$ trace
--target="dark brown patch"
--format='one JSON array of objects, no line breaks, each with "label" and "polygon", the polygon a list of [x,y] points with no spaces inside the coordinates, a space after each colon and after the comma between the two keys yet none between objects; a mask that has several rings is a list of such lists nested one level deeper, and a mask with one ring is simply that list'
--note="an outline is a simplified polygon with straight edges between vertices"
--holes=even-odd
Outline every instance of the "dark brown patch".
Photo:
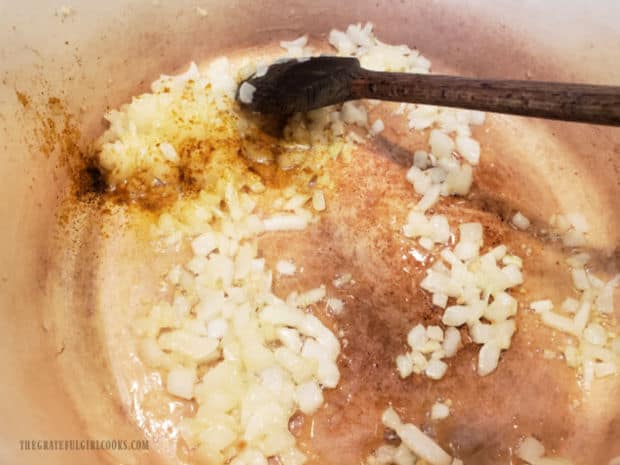
[{"label": "dark brown patch", "polygon": [[17,97],[21,105],[25,108],[29,105],[30,101],[29,97],[25,94],[18,91],[15,91]]}]

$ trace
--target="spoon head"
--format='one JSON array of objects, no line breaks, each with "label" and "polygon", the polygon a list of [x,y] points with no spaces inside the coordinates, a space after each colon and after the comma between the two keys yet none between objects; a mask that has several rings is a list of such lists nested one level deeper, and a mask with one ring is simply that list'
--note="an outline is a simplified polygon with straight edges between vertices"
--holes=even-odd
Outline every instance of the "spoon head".
[{"label": "spoon head", "polygon": [[302,58],[276,62],[269,67],[265,73],[259,76],[255,74],[241,83],[237,92],[237,99],[242,107],[255,112],[267,114],[274,114],[287,116],[297,112],[303,112],[329,105],[349,100],[351,96],[351,82],[362,72],[359,62],[356,58],[348,57],[342,57],[320,56],[322,57]]}]

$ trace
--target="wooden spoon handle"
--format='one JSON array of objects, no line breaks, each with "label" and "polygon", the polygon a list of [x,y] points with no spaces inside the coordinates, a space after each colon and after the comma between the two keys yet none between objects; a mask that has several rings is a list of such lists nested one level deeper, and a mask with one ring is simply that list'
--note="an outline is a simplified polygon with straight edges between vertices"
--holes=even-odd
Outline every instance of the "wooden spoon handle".
[{"label": "wooden spoon handle", "polygon": [[533,81],[473,79],[453,76],[378,72],[362,70],[361,74],[353,78],[351,88],[353,98],[367,98],[392,101],[436,105],[552,119],[618,126],[620,122],[620,87]]}]

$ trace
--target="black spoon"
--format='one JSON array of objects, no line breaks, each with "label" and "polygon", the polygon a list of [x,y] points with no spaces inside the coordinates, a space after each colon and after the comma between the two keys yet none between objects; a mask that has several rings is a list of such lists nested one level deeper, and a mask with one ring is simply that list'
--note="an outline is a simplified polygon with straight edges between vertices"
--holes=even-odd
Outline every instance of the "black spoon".
[{"label": "black spoon", "polygon": [[405,73],[379,72],[362,69],[357,58],[322,56],[308,59],[293,59],[272,64],[264,75],[259,77],[255,75],[243,82],[239,88],[237,98],[242,106],[258,113],[285,116],[351,100],[367,98],[372,99],[435,105],[560,120],[620,126],[620,87],[550,82],[512,80],[475,79],[452,76]]}]

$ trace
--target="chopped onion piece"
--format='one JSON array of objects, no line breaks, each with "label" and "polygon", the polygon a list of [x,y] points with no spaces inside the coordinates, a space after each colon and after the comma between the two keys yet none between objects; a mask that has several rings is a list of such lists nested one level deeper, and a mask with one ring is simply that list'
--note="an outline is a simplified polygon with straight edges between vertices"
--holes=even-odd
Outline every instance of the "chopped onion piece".
[{"label": "chopped onion piece", "polygon": [[425,370],[425,373],[429,378],[437,380],[442,378],[445,374],[447,370],[447,364],[440,360],[432,359],[428,364]]},{"label": "chopped onion piece", "polygon": [[389,407],[382,413],[382,422],[386,427],[396,431],[400,428],[401,424],[402,424],[399,416],[395,410],[391,407]]},{"label": "chopped onion piece", "polygon": [[585,328],[589,320],[591,312],[591,303],[587,301],[583,301],[580,305],[575,315],[574,320],[574,328],[577,333],[581,334]]},{"label": "chopped onion piece", "polygon": [[439,420],[447,418],[450,414],[450,410],[449,406],[444,403],[440,402],[435,402],[432,407],[430,416],[432,420]]},{"label": "chopped onion piece", "polygon": [[493,372],[497,367],[500,355],[500,348],[494,341],[490,341],[484,344],[480,350],[478,358],[478,374],[481,376],[485,376]]},{"label": "chopped onion piece", "polygon": [[428,152],[419,150],[414,152],[413,165],[420,169],[420,170],[424,170],[428,168],[429,164],[429,161]]},{"label": "chopped onion piece", "polygon": [[477,165],[479,163],[480,155],[480,144],[475,140],[470,137],[466,136],[458,136],[456,139],[456,148],[459,153],[463,156],[463,158],[473,165]]},{"label": "chopped onion piece", "polygon": [[216,339],[221,339],[227,334],[228,324],[224,318],[220,318],[210,321],[207,326],[207,333],[208,337]]},{"label": "chopped onion piece", "polygon": [[161,152],[168,161],[175,163],[179,161],[179,157],[174,147],[170,144],[166,142],[162,143],[160,143],[159,147]]},{"label": "chopped onion piece", "polygon": [[427,250],[432,250],[434,246],[434,242],[431,238],[427,237],[421,237],[418,242],[419,242],[420,246]]},{"label": "chopped onion piece", "polygon": [[583,333],[583,336],[585,340],[592,344],[601,346],[605,344],[607,340],[607,335],[605,330],[600,324],[596,323],[589,323],[586,327]]},{"label": "chopped onion piece", "polygon": [[408,355],[398,355],[396,358],[396,364],[397,370],[401,378],[406,378],[412,374],[414,366],[413,362]]},{"label": "chopped onion piece", "polygon": [[446,309],[442,318],[442,321],[445,325],[450,326],[458,327],[464,324],[468,321],[469,317],[469,309],[467,306],[459,305],[454,305],[446,308]]},{"label": "chopped onion piece", "polygon": [[422,199],[416,204],[415,209],[419,211],[424,212],[430,208],[439,200],[441,188],[440,185],[433,185],[426,191]]},{"label": "chopped onion piece", "polygon": [[538,459],[544,456],[545,449],[542,443],[531,436],[524,439],[518,447],[516,451],[516,455],[523,460],[532,464],[536,463]]},{"label": "chopped onion piece", "polygon": [[561,309],[565,312],[570,313],[575,313],[579,307],[579,303],[576,299],[572,298],[569,297],[564,300],[561,305]]},{"label": "chopped onion piece", "polygon": [[251,104],[253,99],[254,92],[256,91],[256,87],[246,81],[242,83],[239,89],[239,100],[246,104]]},{"label": "chopped onion piece", "polygon": [[416,461],[415,455],[402,443],[396,450],[393,456],[393,463],[396,465],[415,465]]},{"label": "chopped onion piece", "polygon": [[306,414],[310,415],[316,412],[323,402],[323,398],[322,391],[318,384],[314,381],[311,381],[298,386],[295,393],[295,399],[301,411]]},{"label": "chopped onion piece", "polygon": [[608,362],[594,362],[594,373],[597,378],[600,378],[616,374],[618,370],[618,366],[614,363]]},{"label": "chopped onion piece", "polygon": [[512,218],[511,221],[514,226],[521,230],[525,230],[529,228],[530,224],[530,222],[528,218],[524,216],[521,212],[517,212]]},{"label": "chopped onion piece", "polygon": [[173,369],[168,372],[166,388],[170,394],[189,400],[193,398],[194,385],[196,382],[196,371],[193,369],[179,367]]},{"label": "chopped onion piece", "polygon": [[426,331],[426,335],[429,339],[441,342],[444,338],[444,333],[440,326],[432,325],[427,327]]},{"label": "chopped onion piece", "polygon": [[573,320],[569,318],[557,314],[550,311],[541,312],[541,316],[543,323],[544,323],[552,328],[569,334],[576,335],[578,334],[575,328]]},{"label": "chopped onion piece", "polygon": [[337,288],[341,288],[347,284],[352,282],[352,275],[349,273],[345,273],[340,276],[336,277],[332,282],[333,286]]},{"label": "chopped onion piece", "polygon": [[276,264],[276,269],[279,274],[289,276],[293,275],[296,271],[296,267],[294,263],[290,261],[284,260],[279,260]]},{"label": "chopped onion piece", "polygon": [[436,129],[431,131],[429,141],[429,145],[430,143],[432,153],[439,159],[443,158],[450,157],[454,148],[454,142],[449,136],[442,132]]},{"label": "chopped onion piece", "polygon": [[414,349],[421,349],[425,345],[427,341],[427,337],[425,328],[420,323],[413,328],[409,332],[407,336],[407,342],[410,347]]},{"label": "chopped onion piece", "polygon": [[321,211],[325,210],[326,206],[325,198],[322,190],[315,190],[312,195],[312,202],[313,208],[317,211]]},{"label": "chopped onion piece", "polygon": [[620,284],[620,273],[604,285],[597,298],[595,304],[598,311],[609,314],[614,312],[614,308],[613,300],[615,288]]},{"label": "chopped onion piece", "polygon": [[202,234],[194,239],[191,244],[194,254],[198,255],[205,256],[217,248],[218,243],[217,238],[214,233],[208,233]]},{"label": "chopped onion piece", "polygon": [[376,135],[380,133],[385,129],[385,125],[381,119],[376,119],[371,126],[369,131],[371,135]]},{"label": "chopped onion piece", "polygon": [[588,278],[587,273],[584,269],[580,268],[572,269],[571,272],[573,283],[576,289],[581,290],[586,290],[590,288],[590,282]]},{"label": "chopped onion piece", "polygon": [[457,352],[461,341],[461,336],[459,330],[453,327],[448,327],[445,332],[445,335],[442,346],[446,357],[450,357],[454,356]]},{"label": "chopped onion piece", "polygon": [[296,301],[298,307],[306,307],[310,305],[318,302],[324,298],[326,294],[325,286],[320,286],[320,287],[307,291],[304,293],[299,295]]},{"label": "chopped onion piece", "polygon": [[434,293],[432,296],[432,304],[439,307],[444,308],[446,307],[448,301],[448,297],[446,294],[440,293]]},{"label": "chopped onion piece", "polygon": [[432,465],[450,465],[452,459],[450,455],[446,452],[433,440],[414,425],[408,423],[406,424],[401,424],[396,431],[399,436],[405,445],[415,454]]},{"label": "chopped onion piece", "polygon": [[344,308],[344,303],[341,299],[333,298],[328,298],[327,300],[327,304],[332,313],[336,314],[337,315],[341,314]]},{"label": "chopped onion piece", "polygon": [[542,300],[531,302],[529,306],[533,310],[538,313],[549,311],[553,310],[553,304],[551,300],[545,299],[546,300]]},{"label": "chopped onion piece", "polygon": [[263,224],[265,231],[274,231],[297,230],[302,230],[306,228],[308,224],[308,220],[304,216],[298,215],[289,215],[282,214],[278,215],[275,215],[264,220]]}]

